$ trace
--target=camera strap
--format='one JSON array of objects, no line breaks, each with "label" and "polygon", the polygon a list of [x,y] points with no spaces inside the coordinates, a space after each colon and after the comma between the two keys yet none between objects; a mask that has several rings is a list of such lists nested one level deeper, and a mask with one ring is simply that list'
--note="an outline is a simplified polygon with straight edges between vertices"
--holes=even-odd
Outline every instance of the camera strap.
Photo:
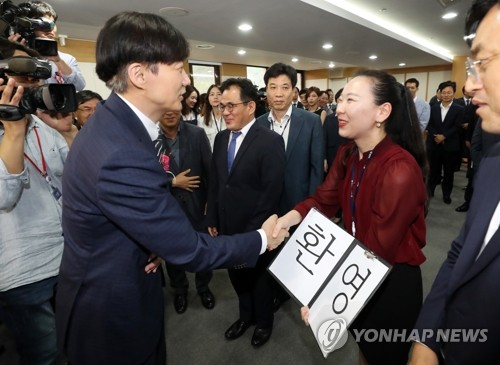
[{"label": "camera strap", "polygon": [[51,178],[47,172],[47,167],[43,152],[39,135],[36,126],[33,129],[35,133],[40,152],[41,159],[42,165],[42,169],[24,152],[25,157],[41,175],[47,183],[55,200],[60,204],[62,204],[62,194],[60,190],[53,184]]}]

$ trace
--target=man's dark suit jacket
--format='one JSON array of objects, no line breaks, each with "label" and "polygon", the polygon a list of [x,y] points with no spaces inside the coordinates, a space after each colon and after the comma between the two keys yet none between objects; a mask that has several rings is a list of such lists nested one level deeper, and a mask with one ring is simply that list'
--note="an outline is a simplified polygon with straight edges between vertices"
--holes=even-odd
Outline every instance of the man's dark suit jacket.
[{"label": "man's dark suit jacket", "polygon": [[446,137],[443,146],[444,150],[449,152],[458,151],[461,149],[460,143],[459,132],[463,118],[463,112],[464,108],[452,102],[444,120],[442,122],[440,105],[439,103],[431,106],[431,113],[429,122],[426,129],[429,133],[427,140],[427,146],[432,149],[436,144],[433,137],[436,134],[442,134]]},{"label": "man's dark suit jacket", "polygon": [[[431,329],[435,334],[438,329],[487,329],[487,341],[463,342],[437,342],[435,337],[422,341],[437,353],[444,352],[446,364],[498,364],[500,357],[500,292],[499,288],[500,268],[500,228],[494,235],[478,257],[489,223],[500,200],[500,144],[497,143],[483,159],[480,166],[474,192],[465,223],[459,235],[454,241],[426,299],[415,328],[422,334],[424,329]],[[484,335],[479,335],[478,339],[484,339]]]},{"label": "man's dark suit jacket", "polygon": [[[283,194],[280,200],[280,215],[286,214],[290,210],[299,202],[315,192],[317,187],[323,182],[324,174],[324,149],[323,145],[324,141],[321,121],[319,116],[315,114],[305,110],[297,108],[292,108],[292,113],[289,128],[289,133],[286,150],[286,165]],[[270,128],[269,113],[258,118],[257,123],[268,129]]]},{"label": "man's dark suit jacket", "polygon": [[173,167],[171,163],[171,171],[176,175],[188,169],[192,169],[188,176],[200,176],[200,186],[191,192],[180,188],[171,188],[172,193],[188,216],[195,229],[201,232],[206,232],[207,228],[204,214],[208,193],[208,180],[212,153],[209,141],[205,132],[202,128],[181,121],[179,126],[178,141],[180,147],[179,154],[180,164],[177,164],[178,171],[172,171]]},{"label": "man's dark suit jacket", "polygon": [[262,223],[271,215],[277,212],[278,202],[283,186],[283,181],[285,162],[285,155],[283,139],[275,133],[255,123],[250,128],[241,145],[235,157],[230,174],[227,169],[227,152],[230,135],[229,129],[221,132],[215,137],[210,180],[209,196],[207,217],[209,227],[217,227],[220,234],[230,234],[247,232],[261,227]]},{"label": "man's dark suit jacket", "polygon": [[140,120],[123,100],[114,94],[98,109],[75,139],[66,162],[63,183],[64,198],[62,219],[65,242],[58,284],[56,318],[59,345],[72,365],[119,364],[165,364],[164,309],[160,272],[145,274],[145,267],[151,254],[157,254],[167,261],[194,272],[220,267],[243,267],[256,265],[262,245],[259,233],[254,232],[234,237],[211,238],[208,234],[197,233],[172,195],[167,191],[168,177],[159,163],[150,137]]},{"label": "man's dark suit jacket", "polygon": [[340,136],[339,131],[338,119],[335,114],[331,114],[326,117],[323,127],[327,163],[329,168],[332,165],[335,158],[338,150],[341,145],[349,140]]}]

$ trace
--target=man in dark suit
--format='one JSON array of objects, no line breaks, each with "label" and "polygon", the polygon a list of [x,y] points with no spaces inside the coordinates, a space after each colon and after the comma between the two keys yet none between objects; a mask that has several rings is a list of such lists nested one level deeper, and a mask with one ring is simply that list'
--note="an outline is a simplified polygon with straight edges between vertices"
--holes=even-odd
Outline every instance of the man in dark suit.
[{"label": "man in dark suit", "polygon": [[459,131],[463,118],[463,107],[457,105],[452,101],[456,90],[456,83],[447,81],[440,84],[441,96],[441,102],[432,106],[430,119],[426,129],[428,131],[427,142],[427,149],[430,167],[430,174],[428,182],[428,188],[430,196],[434,196],[434,192],[435,188],[443,177],[441,184],[442,188],[443,200],[446,204],[451,204],[451,194],[453,187],[454,174],[457,158],[460,154],[460,144]]},{"label": "man in dark suit", "polygon": [[[349,140],[340,136],[339,133],[338,119],[335,112],[334,114],[328,115],[323,126],[323,131],[325,144],[326,158],[326,171],[328,171],[330,167],[333,163],[337,154],[338,149],[341,145]],[[335,99],[336,103],[342,93],[343,89],[342,87],[335,95]]]},{"label": "man in dark suit", "polygon": [[[285,166],[285,154],[283,138],[256,123],[254,114],[257,96],[251,80],[230,78],[221,85],[222,97],[219,106],[228,129],[217,135],[214,144],[207,213],[210,235],[243,233],[253,230],[261,225],[269,215],[277,212],[279,200],[283,186],[283,178]],[[225,334],[226,339],[233,340],[240,337],[252,323],[257,323],[251,342],[254,347],[258,347],[266,343],[271,336],[274,317],[272,305],[273,299],[273,281],[266,268],[274,256],[271,252],[260,256],[255,268],[237,268],[229,269],[229,277],[239,299],[239,319],[231,325]]]},{"label": "man in dark suit", "polygon": [[[181,120],[181,111],[169,111],[163,115],[160,121],[162,152],[169,157],[169,170],[175,178],[171,183],[171,192],[186,214],[194,228],[200,232],[206,232],[207,228],[205,218],[205,213],[208,190],[208,180],[211,157],[211,149],[209,141],[203,129]],[[174,291],[174,307],[177,313],[184,313],[188,307],[187,294],[189,283],[185,270],[167,262],[166,269],[170,280],[170,284]],[[212,276],[211,270],[197,272],[195,276],[196,289],[203,306],[208,309],[212,309],[215,304],[215,298],[208,286]]]},{"label": "man in dark suit", "polygon": [[182,96],[189,81],[182,64],[188,56],[188,43],[182,34],[162,17],[155,14],[124,12],[109,19],[99,34],[96,45],[96,73],[114,92],[93,115],[74,141],[66,162],[63,181],[63,216],[64,246],[56,298],[56,323],[59,347],[72,365],[117,364],[165,364],[164,304],[160,273],[148,272],[145,267],[151,255],[158,255],[166,261],[194,272],[221,267],[246,267],[255,265],[260,253],[275,247],[278,241],[270,240],[272,220],[266,223],[263,230],[234,236],[213,238],[195,231],[182,209],[168,190],[168,178],[157,158],[153,141],[158,135],[157,122],[167,110],[180,110]]},{"label": "man in dark suit", "polygon": [[472,97],[464,109],[464,117],[462,125],[464,133],[465,147],[466,150],[465,155],[467,158],[467,169],[466,176],[468,181],[464,193],[464,199],[466,201],[454,210],[458,212],[465,212],[468,210],[473,191],[473,183],[476,167],[474,164],[472,154],[472,139],[479,118],[476,113],[477,107],[476,105],[472,104]]},{"label": "man in dark suit", "polygon": [[299,88],[295,86],[293,89],[292,106],[299,108],[304,109],[304,108],[303,104],[299,100]]},{"label": "man in dark suit", "polygon": [[455,97],[454,102],[463,107],[467,107],[468,105],[472,104],[472,101],[473,95],[469,95],[471,94],[465,89],[465,84],[462,88],[462,92],[463,96],[460,98],[456,98]]},{"label": "man in dark suit", "polygon": [[[482,160],[476,182],[476,187],[467,216],[466,221],[459,235],[454,241],[427,297],[415,327],[418,331],[418,341],[413,346],[410,365],[437,365],[440,359],[442,364],[498,364],[500,356],[500,293],[498,289],[498,279],[500,275],[500,146],[498,142]],[[471,59],[468,60],[466,88],[474,94],[473,103],[479,106],[477,113],[482,119],[482,128],[489,133],[500,134],[500,93],[498,87],[500,80],[500,64],[498,60],[500,53],[500,2],[496,0],[476,0],[469,11],[466,22],[466,38],[471,46]],[[447,332],[448,336],[436,336]]]}]

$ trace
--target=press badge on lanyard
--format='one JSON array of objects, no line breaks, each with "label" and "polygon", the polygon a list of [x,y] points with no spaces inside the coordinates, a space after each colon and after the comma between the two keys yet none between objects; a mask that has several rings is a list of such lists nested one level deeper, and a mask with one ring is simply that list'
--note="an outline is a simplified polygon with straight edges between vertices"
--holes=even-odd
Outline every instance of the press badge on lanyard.
[{"label": "press badge on lanyard", "polygon": [[61,204],[62,203],[61,198],[62,198],[62,194],[60,190],[55,186],[52,184],[52,180],[51,177],[46,174],[45,177],[45,179],[49,186],[51,190],[51,192],[56,201]]},{"label": "press badge on lanyard", "polygon": [[41,175],[47,183],[51,191],[52,195],[57,202],[62,205],[62,194],[58,187],[53,184],[50,176],[48,175],[46,162],[44,157],[39,136],[36,128],[33,128],[36,135],[38,144],[40,151],[41,160],[42,164],[41,170],[30,157],[25,153],[23,154],[26,158]]}]

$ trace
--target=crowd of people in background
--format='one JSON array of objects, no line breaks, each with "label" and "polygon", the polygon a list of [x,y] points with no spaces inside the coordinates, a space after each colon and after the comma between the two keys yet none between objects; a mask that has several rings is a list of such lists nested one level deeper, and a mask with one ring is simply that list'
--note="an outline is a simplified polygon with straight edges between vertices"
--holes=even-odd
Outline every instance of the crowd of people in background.
[{"label": "crowd of people in background", "polygon": [[[409,78],[402,84],[385,71],[361,70],[339,91],[297,85],[297,70],[280,62],[267,67],[261,90],[246,78],[231,78],[200,91],[191,83],[183,68],[189,53],[186,38],[160,16],[128,12],[111,17],[97,40],[97,73],[113,92],[107,100],[85,87],[85,81],[73,56],[63,53],[48,57],[54,73],[44,81],[7,74],[8,82],[2,85],[1,104],[16,106],[24,91],[16,85],[31,89],[42,82],[75,84],[76,110],[70,114],[41,111],[23,116],[20,122],[0,121],[0,319],[13,334],[21,360],[31,364],[51,363],[67,357],[71,364],[89,364],[110,358],[139,361],[147,357],[156,364],[165,363],[163,308],[164,267],[174,294],[173,306],[179,315],[187,311],[188,271],[195,272],[196,290],[204,307],[210,310],[216,306],[216,296],[209,287],[213,269],[225,267],[238,298],[238,317],[223,334],[227,340],[237,340],[250,326],[256,326],[250,343],[255,349],[267,343],[273,334],[274,313],[289,296],[266,270],[280,249],[274,250],[314,206],[393,266],[391,273],[354,322],[350,329],[417,328],[445,327],[462,323],[448,312],[449,302],[461,309],[456,296],[441,306],[446,290],[434,286],[422,311],[423,293],[420,266],[425,260],[426,228],[425,217],[430,200],[440,193],[444,203],[450,205],[455,173],[465,165],[468,180],[463,203],[454,210],[462,213],[474,208],[474,218],[483,219],[476,202],[485,196],[481,188],[493,189],[495,198],[483,223],[483,236],[474,238],[467,224],[455,242],[436,282],[446,286],[456,265],[473,266],[498,246],[498,194],[483,167],[478,178],[478,166],[498,167],[498,156],[487,153],[499,149],[498,114],[476,113],[490,90],[482,63],[499,55],[490,52],[467,65],[468,77],[460,98],[456,98],[457,84],[445,79],[428,103],[419,94],[419,79]],[[468,18],[468,31],[476,36],[471,45],[474,57],[482,51],[490,34],[498,52],[498,2],[475,2]],[[360,364],[401,364],[407,361],[412,343],[371,343],[360,341]],[[415,343],[412,364],[437,364],[437,357],[460,359],[460,349],[431,341],[427,344]],[[18,34],[0,41],[2,57],[40,57],[37,51],[26,47]],[[52,23],[52,29],[38,36],[55,39],[57,14],[48,3],[32,1],[33,17]],[[487,360],[498,357],[498,351],[487,346],[470,348]],[[468,295],[485,296],[492,287],[490,276],[477,286],[484,291],[465,291]],[[129,319],[126,332],[114,315],[116,310]],[[146,27],[148,42],[135,36],[139,25]],[[145,50],[141,55],[123,45],[135,42]],[[129,279],[128,285],[110,285],[113,278]],[[481,242],[468,259],[470,241]],[[120,310],[108,301],[123,298]],[[494,328],[490,342],[500,338]],[[307,324],[308,308],[301,309]],[[21,320],[28,310],[31,320]],[[434,308],[442,317],[433,319]],[[153,91],[145,98],[142,89]],[[484,269],[498,274],[496,267]]]}]

